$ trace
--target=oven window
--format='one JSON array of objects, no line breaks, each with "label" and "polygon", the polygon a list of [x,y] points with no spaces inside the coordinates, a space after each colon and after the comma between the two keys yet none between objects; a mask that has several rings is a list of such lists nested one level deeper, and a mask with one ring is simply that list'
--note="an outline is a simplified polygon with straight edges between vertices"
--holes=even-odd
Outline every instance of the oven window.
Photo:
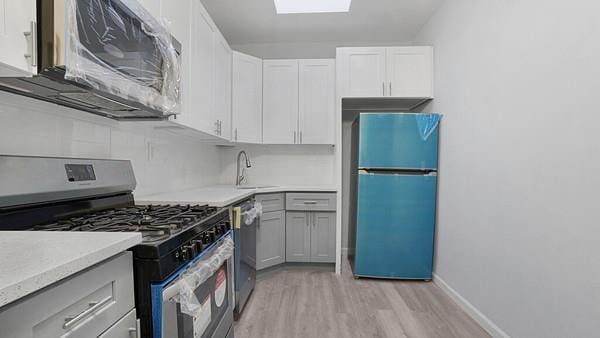
[{"label": "oven window", "polygon": [[182,311],[182,306],[179,302],[178,297],[173,297],[163,303],[162,308],[162,337],[170,337],[187,338],[200,337],[204,338],[212,337],[223,318],[232,310],[229,303],[230,299],[229,295],[232,290],[232,282],[229,277],[227,261],[225,261],[217,271],[203,283],[194,290],[195,297],[193,306],[188,305],[188,311]]},{"label": "oven window", "polygon": [[119,0],[77,0],[77,22],[79,41],[87,50],[84,56],[94,61],[99,60],[108,65],[139,84],[156,89],[161,93],[163,82],[163,58],[156,40],[149,31],[148,26],[143,24],[138,17]]}]

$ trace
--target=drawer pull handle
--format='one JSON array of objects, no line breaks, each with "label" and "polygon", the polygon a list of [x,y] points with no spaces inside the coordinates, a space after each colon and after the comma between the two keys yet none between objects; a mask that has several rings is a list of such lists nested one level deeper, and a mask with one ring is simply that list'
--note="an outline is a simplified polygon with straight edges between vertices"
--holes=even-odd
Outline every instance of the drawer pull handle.
[{"label": "drawer pull handle", "polygon": [[129,336],[133,338],[141,338],[140,320],[138,318],[136,321],[136,327],[134,328],[129,328]]},{"label": "drawer pull handle", "polygon": [[316,205],[317,203],[317,201],[304,201],[303,203],[305,204]]},{"label": "drawer pull handle", "polygon": [[99,301],[89,302],[89,308],[85,310],[76,316],[70,317],[65,317],[65,322],[63,326],[64,329],[69,329],[75,325],[75,324],[97,311],[112,300],[112,295],[106,298],[98,302]]}]

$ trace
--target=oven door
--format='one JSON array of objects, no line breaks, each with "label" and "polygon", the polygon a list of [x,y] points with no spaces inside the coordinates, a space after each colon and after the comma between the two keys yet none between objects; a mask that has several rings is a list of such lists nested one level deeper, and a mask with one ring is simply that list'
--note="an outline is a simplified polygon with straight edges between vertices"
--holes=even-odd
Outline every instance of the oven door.
[{"label": "oven door", "polygon": [[[232,297],[233,287],[232,273],[233,269],[233,243],[229,234],[226,239],[218,243],[202,254],[193,262],[177,273],[164,283],[152,286],[153,292],[153,324],[154,338],[192,338],[225,337],[232,330],[233,320],[233,301]],[[160,299],[160,304],[155,304],[154,300]],[[231,248],[226,247],[230,244]]]},{"label": "oven door", "polygon": [[[55,41],[55,48],[65,47],[64,57],[55,56],[55,60],[65,67],[65,79],[79,83],[97,90],[128,99],[132,99],[166,114],[177,112],[179,107],[180,75],[180,58],[181,46],[159,22],[136,0],[54,0],[55,29],[64,30],[65,44]],[[60,39],[61,35],[55,34],[53,39]],[[64,26],[56,24],[61,18]]]}]

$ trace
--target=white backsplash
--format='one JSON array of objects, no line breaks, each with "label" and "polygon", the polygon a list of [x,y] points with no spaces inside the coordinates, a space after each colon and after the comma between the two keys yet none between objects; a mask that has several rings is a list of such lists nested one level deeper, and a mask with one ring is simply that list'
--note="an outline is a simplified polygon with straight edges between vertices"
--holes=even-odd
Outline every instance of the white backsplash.
[{"label": "white backsplash", "polygon": [[221,164],[222,172],[220,178],[222,184],[235,184],[237,154],[241,150],[245,150],[251,159],[252,168],[246,169],[246,176],[249,184],[256,185],[335,185],[336,168],[334,147],[329,145],[239,145],[235,147],[222,147],[221,156]]},{"label": "white backsplash", "polygon": [[195,187],[199,187],[218,183],[220,178],[220,156],[218,147],[201,143],[197,140],[184,136],[175,135],[166,130],[157,130],[148,122],[122,123],[72,109],[0,91],[0,154],[15,155],[99,158],[128,159],[132,161],[138,184],[135,193],[139,196],[152,193],[166,192]]}]

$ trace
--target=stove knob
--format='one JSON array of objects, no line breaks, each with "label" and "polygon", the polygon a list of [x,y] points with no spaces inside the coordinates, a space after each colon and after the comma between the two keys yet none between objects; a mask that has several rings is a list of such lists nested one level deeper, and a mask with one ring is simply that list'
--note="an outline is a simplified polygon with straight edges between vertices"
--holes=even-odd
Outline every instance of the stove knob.
[{"label": "stove knob", "polygon": [[225,233],[226,232],[230,230],[230,221],[226,221],[222,223],[222,225]]},{"label": "stove knob", "polygon": [[188,259],[193,259],[197,254],[197,250],[195,245],[191,244],[190,245],[186,245],[182,248],[187,251],[188,255]]},{"label": "stove knob", "polygon": [[216,235],[219,236],[221,236],[223,234],[221,225],[218,224],[214,226],[214,230]]},{"label": "stove knob", "polygon": [[211,243],[215,241],[216,239],[216,231],[213,229],[208,231],[208,235],[210,236],[211,242]]},{"label": "stove knob", "polygon": [[195,245],[195,246],[198,253],[199,253],[203,251],[205,247],[202,241],[203,240],[195,240],[191,242]]},{"label": "stove knob", "polygon": [[186,247],[184,247],[180,249],[179,259],[181,262],[185,262],[189,260],[189,255],[188,251]]},{"label": "stove knob", "polygon": [[208,246],[211,243],[210,238],[207,233],[203,233],[202,236],[202,242],[204,246]]}]

